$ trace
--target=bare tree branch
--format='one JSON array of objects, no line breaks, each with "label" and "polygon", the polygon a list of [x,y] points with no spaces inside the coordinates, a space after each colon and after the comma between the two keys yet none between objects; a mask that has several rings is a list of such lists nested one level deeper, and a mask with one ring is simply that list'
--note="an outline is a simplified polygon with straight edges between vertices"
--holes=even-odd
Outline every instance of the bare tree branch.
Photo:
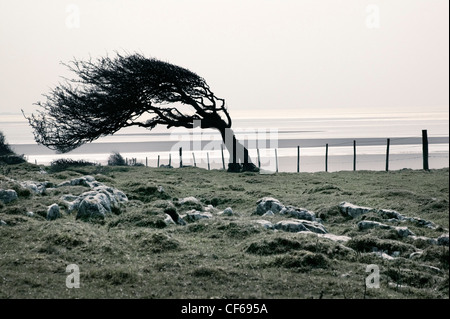
[{"label": "bare tree branch", "polygon": [[[75,59],[69,63],[62,64],[79,77],[72,79],[67,79],[45,95],[46,101],[35,103],[42,109],[27,118],[34,131],[35,141],[59,152],[67,152],[103,136],[114,134],[123,127],[136,126],[152,129],[158,125],[192,128],[195,120],[202,120],[202,128],[214,128],[219,130],[223,137],[225,129],[230,128],[232,123],[224,99],[216,97],[204,79],[191,71],[169,63],[147,58],[139,54],[124,56],[118,54],[114,58],[104,57],[94,60],[81,61]],[[179,108],[166,105],[178,103],[192,107],[192,112],[183,113]],[[150,120],[144,121],[139,120],[144,113],[152,116]],[[247,158],[241,161],[248,162]]]}]

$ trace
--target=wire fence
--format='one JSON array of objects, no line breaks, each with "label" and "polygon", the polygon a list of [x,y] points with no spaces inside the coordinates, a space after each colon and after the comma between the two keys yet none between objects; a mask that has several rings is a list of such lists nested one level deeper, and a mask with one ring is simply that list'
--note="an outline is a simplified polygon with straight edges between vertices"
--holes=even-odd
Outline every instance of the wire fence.
[{"label": "wire fence", "polygon": [[[325,151],[322,145],[309,145],[305,148],[297,147],[254,149],[249,150],[250,159],[262,169],[275,172],[304,172],[350,170],[384,170],[408,168],[430,170],[430,160],[433,168],[448,167],[448,148],[441,153],[430,153],[428,149],[428,137],[425,129],[421,140],[422,144],[416,144],[419,137],[413,138],[409,137],[388,139],[386,145],[381,145],[379,140],[372,139],[364,140],[361,147],[357,145],[357,140],[347,140],[343,142],[325,144]],[[183,167],[192,166],[210,169],[227,169],[226,163],[229,163],[229,157],[224,157],[223,147],[220,155],[216,152],[184,152],[180,147],[179,154],[180,163],[173,161],[179,155],[169,153],[169,159],[158,156],[157,167]],[[145,161],[141,160],[148,167],[156,164],[146,157]],[[353,151],[342,151],[349,146],[353,147]],[[339,149],[338,154],[332,154],[335,149]],[[136,163],[139,159],[132,159],[132,163]],[[400,147],[404,153],[397,153]],[[359,149],[363,149],[362,154],[358,153]],[[380,152],[380,148],[384,148],[384,152]],[[390,154],[391,148],[395,151]],[[377,149],[373,153],[373,148]]]},{"label": "wire fence", "polygon": [[[448,137],[432,137],[429,150],[427,132],[423,129],[421,137],[401,137],[385,139],[375,138],[345,139],[283,140],[274,148],[249,148],[249,155],[253,162],[263,170],[275,172],[307,172],[353,170],[394,170],[406,168],[417,169],[441,168],[449,166]],[[231,158],[220,140],[215,149],[207,151],[203,146],[199,150],[183,149],[178,150],[172,147],[171,151],[122,153],[128,165],[137,165],[151,167],[185,167],[192,166],[207,169],[227,169]],[[84,160],[92,160],[101,165],[106,165],[108,154],[72,154],[73,159]],[[42,164],[42,158],[29,156],[27,161]],[[98,161],[104,156],[104,160]]]}]

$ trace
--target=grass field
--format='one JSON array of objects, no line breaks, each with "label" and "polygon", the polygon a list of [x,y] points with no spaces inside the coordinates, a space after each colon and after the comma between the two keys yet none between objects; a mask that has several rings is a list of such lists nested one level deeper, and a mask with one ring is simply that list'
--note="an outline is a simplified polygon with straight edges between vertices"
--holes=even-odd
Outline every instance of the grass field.
[{"label": "grass field", "polygon": [[[270,175],[247,173],[234,174],[216,170],[209,171],[197,168],[170,169],[138,167],[111,167],[105,166],[69,167],[65,170],[52,172],[46,167],[47,174],[41,174],[41,167],[25,163],[0,167],[0,189],[15,189],[20,197],[7,205],[0,202],[0,219],[4,222],[0,229],[0,298],[266,298],[449,298],[449,247],[430,244],[426,241],[399,237],[390,229],[357,230],[356,223],[362,219],[384,222],[376,213],[370,213],[354,219],[340,213],[338,206],[343,201],[379,209],[392,209],[406,216],[423,218],[436,224],[437,228],[431,229],[408,222],[403,223],[417,236],[436,238],[449,231],[449,170],[416,171],[408,170],[385,172],[364,171],[327,173],[281,173]],[[68,214],[60,199],[63,194],[78,195],[90,189],[82,185],[52,188],[39,195],[18,186],[14,181],[48,181],[55,184],[90,174],[98,181],[125,192],[129,200],[125,207],[101,220],[76,220],[76,213]],[[254,215],[257,200],[267,196],[277,198],[281,203],[312,210],[330,234],[350,236],[351,241],[340,243],[308,233],[294,233],[264,229],[253,222],[263,218],[274,223],[287,216],[262,217]],[[180,215],[193,208],[212,205],[221,211],[230,206],[235,215],[225,216],[215,213],[213,218],[181,225],[165,225],[164,209],[174,206]],[[80,272],[80,288],[66,288],[66,267],[70,264],[78,265]],[[366,266],[376,264],[380,270],[380,288],[366,288]],[[63,217],[49,222],[45,217],[47,207],[54,203],[59,204]],[[398,251],[396,259],[388,260],[372,253],[374,246],[390,253]],[[177,205],[177,199],[193,196],[201,201],[201,205]],[[410,258],[411,253],[423,252],[415,258]],[[158,191],[160,185],[165,191]]]}]

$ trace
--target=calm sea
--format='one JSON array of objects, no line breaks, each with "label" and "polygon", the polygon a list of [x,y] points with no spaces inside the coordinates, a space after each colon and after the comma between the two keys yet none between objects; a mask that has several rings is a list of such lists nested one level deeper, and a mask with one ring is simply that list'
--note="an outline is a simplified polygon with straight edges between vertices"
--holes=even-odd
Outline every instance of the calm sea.
[{"label": "calm sea", "polygon": [[[422,130],[427,130],[429,145],[429,164],[431,169],[449,167],[449,113],[399,113],[386,116],[362,115],[350,117],[343,116],[278,119],[234,119],[233,128],[239,140],[244,141],[249,147],[253,162],[258,163],[258,148],[261,167],[272,171],[277,169],[281,172],[293,172],[297,170],[298,145],[300,152],[300,171],[307,172],[323,171],[325,167],[326,144],[328,144],[328,171],[353,170],[354,140],[356,144],[356,170],[385,170],[387,139],[390,138],[389,159],[389,169],[394,170],[405,168],[422,169]],[[153,131],[137,128],[124,129],[112,136],[105,137],[65,154],[59,154],[35,143],[32,131],[27,122],[21,114],[0,114],[0,130],[17,153],[24,154],[29,162],[41,164],[48,164],[53,160],[60,158],[80,159],[105,164],[111,152],[119,152],[127,159],[135,158],[137,162],[156,167],[159,155],[160,164],[170,164],[175,167],[179,166],[179,147],[183,149],[182,164],[208,168],[208,159],[212,170],[223,166],[220,135],[216,131],[195,129],[191,130],[177,128],[168,130],[160,126]],[[226,164],[228,161],[228,153],[225,149],[224,154]]]}]

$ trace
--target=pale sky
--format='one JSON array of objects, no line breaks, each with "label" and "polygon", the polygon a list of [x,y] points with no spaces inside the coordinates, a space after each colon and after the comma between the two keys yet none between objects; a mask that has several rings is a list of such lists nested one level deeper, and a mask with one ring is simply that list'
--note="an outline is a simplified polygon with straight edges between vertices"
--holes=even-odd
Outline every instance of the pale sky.
[{"label": "pale sky", "polygon": [[449,112],[449,0],[200,0],[38,0],[1,0],[0,7],[0,112],[19,113],[21,108],[30,113],[36,109],[33,103],[43,99],[42,94],[47,92],[60,81],[60,76],[71,76],[59,62],[118,53],[137,52],[187,68],[205,78],[216,95],[226,99],[232,116],[242,116],[254,111],[257,116],[278,116],[301,117],[305,114],[351,112],[362,113],[428,112]]}]

